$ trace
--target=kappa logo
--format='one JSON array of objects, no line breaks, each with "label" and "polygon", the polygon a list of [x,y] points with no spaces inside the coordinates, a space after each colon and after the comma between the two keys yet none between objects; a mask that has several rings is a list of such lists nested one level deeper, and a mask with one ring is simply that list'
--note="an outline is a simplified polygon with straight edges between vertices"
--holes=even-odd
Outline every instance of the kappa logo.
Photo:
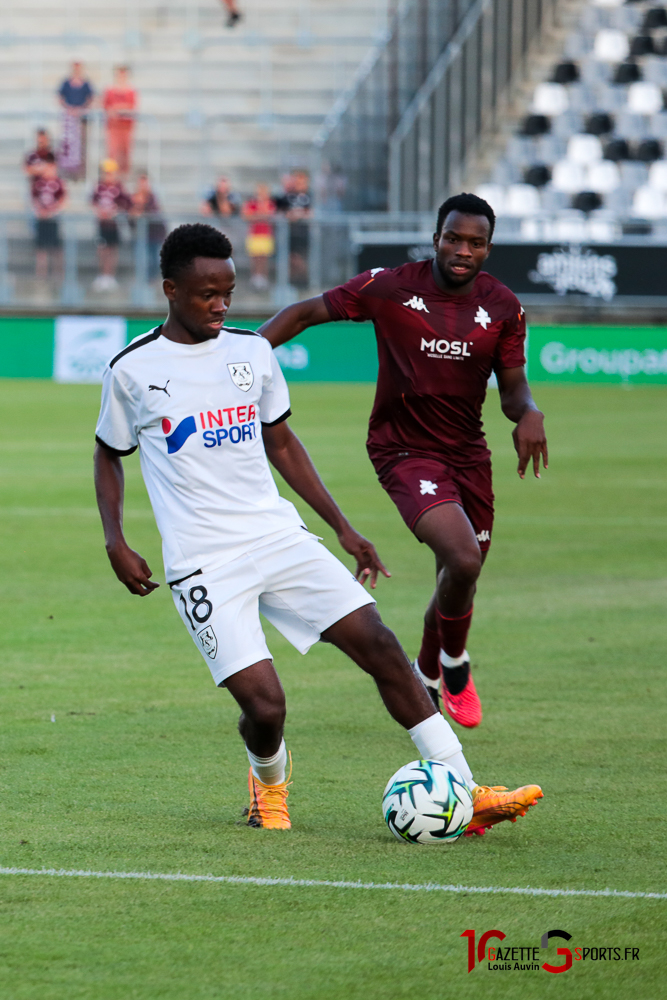
[{"label": "kappa logo", "polygon": [[204,651],[211,659],[214,659],[216,655],[218,646],[217,638],[213,629],[211,626],[207,626],[198,632],[197,635]]},{"label": "kappa logo", "polygon": [[474,318],[474,322],[479,324],[486,331],[488,326],[492,321],[490,316],[483,307],[480,306]]},{"label": "kappa logo", "polygon": [[373,278],[379,273],[385,270],[385,268],[381,267],[372,268],[370,272]]},{"label": "kappa logo", "polygon": [[490,541],[490,530],[484,530],[476,535],[478,542],[485,542]]},{"label": "kappa logo", "polygon": [[402,305],[409,307],[417,311],[423,311],[429,313],[428,309],[424,303],[423,298],[412,295],[414,296]]},{"label": "kappa logo", "polygon": [[420,491],[421,495],[426,495],[426,494],[435,496],[438,488],[437,484],[431,481],[425,480],[420,480]]},{"label": "kappa logo", "polygon": [[232,363],[227,365],[232,380],[237,387],[245,392],[249,391],[254,382],[254,374],[250,363],[246,362],[242,363]]}]

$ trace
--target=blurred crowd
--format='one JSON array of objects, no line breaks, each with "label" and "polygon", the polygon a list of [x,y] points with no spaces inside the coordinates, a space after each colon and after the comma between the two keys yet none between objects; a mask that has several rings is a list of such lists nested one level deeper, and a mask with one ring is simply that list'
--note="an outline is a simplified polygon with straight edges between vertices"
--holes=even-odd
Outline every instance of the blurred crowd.
[{"label": "blurred crowd", "polygon": [[[139,101],[127,66],[115,67],[112,83],[98,96],[81,63],[75,61],[57,93],[61,109],[58,140],[55,144],[46,129],[37,130],[34,147],[24,159],[24,170],[30,185],[30,200],[35,221],[35,272],[37,279],[61,278],[63,267],[61,217],[68,204],[68,185],[86,182],[88,124],[92,108],[103,111],[106,155],[85,198],[96,218],[98,271],[92,287],[97,293],[116,290],[120,244],[129,238],[135,240],[139,233],[148,250],[147,279],[157,278],[159,249],[167,231],[160,203],[146,172],[133,170],[133,141]],[[289,222],[289,282],[299,288],[308,286],[309,219],[313,209],[309,173],[295,170],[282,176],[280,189],[273,192],[267,183],[259,183],[251,194],[235,191],[228,177],[221,176],[200,203],[200,215],[223,222],[234,216],[245,223],[245,248],[250,264],[250,284],[259,294],[269,289],[271,261],[276,252],[276,218],[279,214]]]}]

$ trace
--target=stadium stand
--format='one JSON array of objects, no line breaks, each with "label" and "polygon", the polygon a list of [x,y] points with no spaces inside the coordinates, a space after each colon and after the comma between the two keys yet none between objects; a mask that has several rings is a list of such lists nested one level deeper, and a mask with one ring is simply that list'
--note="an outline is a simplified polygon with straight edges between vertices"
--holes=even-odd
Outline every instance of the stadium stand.
[{"label": "stadium stand", "polygon": [[549,77],[535,86],[530,107],[486,180],[476,191],[492,203],[499,216],[498,236],[529,240],[579,240],[605,243],[633,233],[667,237],[667,111],[664,104],[667,85],[667,6],[647,0],[590,0],[584,5],[577,28],[567,38],[559,60],[550,67]]},{"label": "stadium stand", "polygon": [[[282,170],[309,163],[311,138],[369,50],[386,31],[387,0],[246,0],[243,20],[231,30],[226,27],[226,12],[219,0],[137,0],[131,2],[87,0],[8,0],[0,9],[0,125],[4,137],[0,150],[0,211],[15,211],[26,206],[26,186],[19,166],[33,139],[36,126],[45,125],[58,133],[56,89],[74,58],[84,61],[98,94],[111,80],[112,66],[126,62],[132,69],[132,79],[140,97],[134,164],[149,169],[165,206],[172,210],[194,211],[204,191],[221,171],[230,175],[235,186],[250,194],[257,181],[276,182]],[[89,128],[88,185],[71,188],[72,208],[84,208],[90,183],[103,152],[103,136],[98,113]]]}]

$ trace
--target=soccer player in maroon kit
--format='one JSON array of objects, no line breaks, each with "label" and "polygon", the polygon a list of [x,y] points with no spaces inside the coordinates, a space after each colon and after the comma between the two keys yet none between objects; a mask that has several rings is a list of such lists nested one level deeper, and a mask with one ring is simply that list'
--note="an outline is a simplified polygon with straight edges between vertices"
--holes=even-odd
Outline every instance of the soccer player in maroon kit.
[{"label": "soccer player in maroon kit", "polygon": [[530,461],[539,479],[540,455],[546,469],[548,459],[543,416],[534,403],[525,375],[525,315],[513,292],[481,268],[489,255],[496,216],[488,204],[473,194],[461,194],[448,199],[439,209],[434,239],[435,259],[402,265],[394,269],[374,268],[319,296],[287,307],[260,328],[275,348],[311,326],[336,320],[373,321],[377,338],[380,371],[366,446],[381,483],[420,542],[427,544],[435,554],[437,585],[425,615],[422,644],[415,666],[437,705],[441,678],[445,710],[458,723],[472,728],[481,722],[482,709],[471,674],[466,642],[471,622],[476,584],[491,541],[494,512],[490,455],[482,430],[481,412],[489,377],[496,372],[503,413],[514,423],[513,438],[518,457],[518,475],[523,479]]}]

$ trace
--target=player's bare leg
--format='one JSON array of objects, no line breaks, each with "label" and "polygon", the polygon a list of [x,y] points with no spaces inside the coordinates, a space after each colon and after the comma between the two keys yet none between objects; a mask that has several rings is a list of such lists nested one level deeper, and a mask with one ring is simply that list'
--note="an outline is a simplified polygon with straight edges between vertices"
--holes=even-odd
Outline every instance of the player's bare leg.
[{"label": "player's bare leg", "polygon": [[428,682],[436,680],[441,672],[443,680],[443,696],[447,712],[460,724],[470,727],[478,725],[482,718],[481,707],[470,672],[470,664],[465,645],[471,622],[474,596],[477,582],[485,557],[480,548],[472,525],[462,507],[456,503],[445,503],[425,511],[414,528],[416,536],[431,548],[436,557],[437,579],[435,592],[426,613],[424,635],[419,661],[419,668]]},{"label": "player's bare leg", "polygon": [[457,769],[471,788],[476,787],[457,736],[440,713],[434,713],[434,706],[427,691],[415,674],[406,655],[395,636],[383,623],[374,605],[366,605],[348,615],[322,633],[322,640],[334,644],[374,679],[386,708],[395,720],[408,731],[422,758],[444,761]]},{"label": "player's bare leg", "polygon": [[224,683],[243,711],[239,721],[239,731],[245,743],[250,765],[248,780],[250,795],[248,825],[270,829],[287,829],[291,827],[287,806],[289,779],[286,775],[287,753],[283,737],[286,708],[284,691],[271,661],[264,659],[230,676]]},{"label": "player's bare leg", "polygon": [[375,607],[369,604],[342,619],[322,634],[322,639],[333,643],[373,677],[386,707],[395,720],[407,728],[422,758],[441,760],[456,768],[470,786],[473,796],[474,814],[469,827],[470,833],[483,834],[490,827],[503,820],[514,820],[542,797],[542,792],[538,785],[528,785],[512,792],[500,786],[480,786],[475,783],[457,738],[444,718],[438,713],[434,714],[431,699],[412,669],[405,654],[393,633],[383,624]]}]

